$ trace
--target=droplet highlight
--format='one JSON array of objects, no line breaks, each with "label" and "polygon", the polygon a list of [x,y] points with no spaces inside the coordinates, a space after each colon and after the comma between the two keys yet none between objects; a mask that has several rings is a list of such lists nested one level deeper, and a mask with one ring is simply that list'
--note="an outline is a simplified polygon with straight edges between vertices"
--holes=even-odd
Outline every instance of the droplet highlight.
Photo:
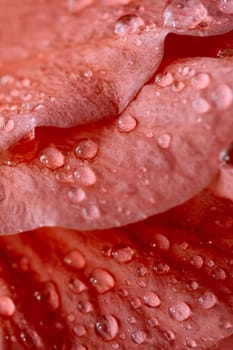
[{"label": "droplet highlight", "polygon": [[119,117],[117,121],[117,127],[120,132],[124,133],[128,133],[132,131],[136,128],[137,125],[137,121],[133,116],[129,115],[125,115],[120,117]]},{"label": "droplet highlight", "polygon": [[111,273],[103,269],[98,268],[94,270],[89,278],[89,280],[98,293],[101,294],[105,293],[111,290],[115,285],[115,280]]},{"label": "droplet highlight", "polygon": [[118,322],[116,317],[110,314],[108,314],[101,317],[96,323],[96,331],[98,335],[102,337],[105,341],[110,341],[114,339],[117,335],[119,331],[119,327]]},{"label": "droplet highlight", "polygon": [[90,139],[82,139],[84,140],[80,140],[78,145],[76,146],[75,151],[76,157],[82,160],[89,160],[93,159],[97,155],[98,149],[97,143]]},{"label": "droplet highlight", "polygon": [[59,150],[54,147],[47,147],[49,148],[45,148],[41,153],[39,157],[40,162],[46,167],[52,170],[58,169],[64,165],[65,159],[64,155]]},{"label": "droplet highlight", "polygon": [[70,252],[64,257],[64,263],[69,266],[75,269],[81,269],[85,267],[86,263],[86,261],[82,253],[78,250],[74,250]]}]

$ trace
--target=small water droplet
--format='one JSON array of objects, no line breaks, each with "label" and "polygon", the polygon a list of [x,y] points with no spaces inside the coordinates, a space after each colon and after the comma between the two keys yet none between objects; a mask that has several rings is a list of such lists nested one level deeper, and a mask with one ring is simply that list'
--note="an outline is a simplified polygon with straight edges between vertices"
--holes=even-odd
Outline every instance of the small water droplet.
[{"label": "small water droplet", "polygon": [[153,270],[156,274],[161,275],[168,273],[170,270],[169,264],[168,266],[166,263],[161,262],[159,263],[155,263],[153,266]]},{"label": "small water droplet", "polygon": [[96,182],[96,176],[94,172],[90,167],[86,165],[83,165],[81,166],[73,172],[73,177],[75,181],[81,185],[86,186],[91,186],[95,184]]},{"label": "small water droplet", "polygon": [[86,195],[83,189],[79,188],[75,188],[71,189],[68,193],[68,196],[71,202],[76,203],[76,204],[82,202],[86,197]]},{"label": "small water droplet", "polygon": [[32,347],[37,349],[37,348],[41,347],[41,340],[38,334],[33,330],[29,328],[26,328],[22,330],[19,335],[20,335],[20,338],[24,345],[25,346],[28,348],[32,348]]},{"label": "small water droplet", "polygon": [[5,123],[4,127],[4,131],[7,132],[9,132],[13,130],[15,125],[14,120],[10,119]]},{"label": "small water droplet", "polygon": [[78,158],[84,160],[89,160],[93,159],[97,155],[98,149],[97,143],[90,139],[82,139],[84,140],[80,140],[79,143],[75,149],[75,153],[77,157]]},{"label": "small water droplet", "polygon": [[82,213],[84,218],[90,220],[95,220],[99,219],[101,215],[100,212],[99,208],[95,205],[90,205],[82,209]]},{"label": "small water droplet", "polygon": [[93,311],[93,307],[91,303],[92,302],[90,302],[87,300],[82,300],[84,301],[80,301],[77,306],[77,308],[81,313],[86,314],[87,314]]},{"label": "small water droplet", "polygon": [[181,81],[175,81],[173,85],[172,86],[172,91],[177,92],[179,92],[183,90],[185,86],[185,84]]},{"label": "small water droplet", "polygon": [[188,285],[188,289],[189,287],[192,291],[196,291],[199,287],[199,285],[197,281],[191,281]]},{"label": "small water droplet", "polygon": [[84,326],[81,324],[76,324],[72,329],[73,333],[78,337],[82,337],[82,336],[86,335],[87,331],[85,327],[86,326]]},{"label": "small water droplet", "polygon": [[81,269],[85,267],[86,263],[86,261],[82,253],[78,250],[74,250],[70,252],[65,256],[64,261],[65,264],[70,266],[75,269]]},{"label": "small water droplet", "polygon": [[124,133],[128,133],[132,131],[136,128],[137,124],[137,120],[132,116],[130,115],[125,115],[120,117],[119,117],[117,121],[117,126],[119,131]]},{"label": "small water droplet", "polygon": [[200,90],[204,89],[208,86],[210,82],[210,78],[209,74],[202,72],[204,73],[199,73],[192,78],[191,83],[195,90]]},{"label": "small water droplet", "polygon": [[157,139],[157,142],[160,148],[164,149],[168,149],[170,147],[172,138],[170,134],[169,133],[165,133],[160,135],[159,135]]},{"label": "small water droplet", "polygon": [[169,309],[170,316],[177,321],[180,322],[187,320],[191,315],[191,310],[189,306],[184,302],[179,302],[177,303],[171,307]]},{"label": "small water droplet", "polygon": [[187,339],[186,342],[187,347],[193,349],[197,347],[197,342],[193,339]]},{"label": "small water droplet", "polygon": [[132,332],[131,337],[132,341],[137,344],[140,345],[144,343],[146,339],[146,333],[140,330],[139,330]]},{"label": "small water droplet", "polygon": [[166,87],[172,84],[174,81],[173,75],[169,72],[163,72],[165,73],[160,73],[156,75],[155,79],[155,83],[159,86],[162,87]]},{"label": "small water droplet", "polygon": [[218,84],[214,89],[211,94],[212,101],[213,101],[215,105],[218,110],[224,110],[228,108],[229,108],[233,101],[233,92],[231,88],[228,85],[224,84]]},{"label": "small water droplet", "polygon": [[119,263],[126,263],[130,262],[133,258],[135,252],[134,251],[131,247],[127,246],[123,247],[118,246],[120,247],[117,247],[113,248],[112,253],[113,258]]},{"label": "small water droplet", "polygon": [[14,313],[16,308],[14,303],[12,299],[10,297],[2,295],[1,297],[0,295],[0,314],[1,316],[5,316],[9,317],[13,316]]},{"label": "small water droplet", "polygon": [[153,240],[156,245],[160,250],[167,251],[170,249],[170,242],[166,236],[160,233],[156,233],[154,236],[154,240]]},{"label": "small water droplet", "polygon": [[211,275],[214,279],[219,280],[225,280],[226,278],[226,272],[221,268],[215,268],[212,273]]},{"label": "small water droplet", "polygon": [[140,298],[138,297],[133,297],[130,299],[130,303],[133,309],[137,309],[141,307],[142,303]]},{"label": "small water droplet", "polygon": [[206,291],[198,300],[201,306],[205,309],[210,309],[215,306],[217,302],[217,298],[216,297],[212,292]]},{"label": "small water droplet", "polygon": [[176,338],[175,333],[171,330],[167,330],[163,332],[163,335],[165,339],[166,340],[170,342],[173,342]]},{"label": "small water droplet", "polygon": [[186,250],[189,246],[189,244],[188,243],[184,241],[184,242],[179,243],[178,245],[181,250]]},{"label": "small water droplet", "polygon": [[208,14],[206,9],[200,0],[173,0],[166,8],[163,15],[164,19],[164,25],[166,26],[173,27],[179,29],[192,29],[199,26],[206,18]]},{"label": "small water droplet", "polygon": [[57,149],[54,147],[47,147],[49,148],[45,148],[41,153],[39,157],[41,163],[48,168],[54,170],[58,168],[63,166],[64,164],[65,159],[63,154]]},{"label": "small water droplet", "polygon": [[150,316],[147,320],[147,324],[152,328],[157,327],[159,324],[159,322],[157,318],[153,316],[151,318]]},{"label": "small water droplet", "polygon": [[160,298],[158,296],[155,292],[151,292],[149,291],[145,293],[143,297],[143,301],[145,305],[152,308],[156,308],[156,307],[160,306],[161,302]]},{"label": "small water droplet", "polygon": [[81,281],[77,279],[71,279],[69,283],[69,287],[72,292],[76,294],[79,294],[87,289],[86,285]]},{"label": "small water droplet", "polygon": [[135,317],[131,316],[130,315],[127,319],[128,323],[131,324],[135,324],[136,322],[136,321]]},{"label": "small water droplet", "polygon": [[96,322],[96,328],[97,334],[101,336],[105,341],[109,341],[114,339],[117,335],[119,331],[119,327],[118,322],[115,316],[111,315],[112,314],[108,314],[103,316]]},{"label": "small water droplet", "polygon": [[219,0],[218,9],[219,7],[220,11],[224,13],[229,15],[232,14],[233,14],[233,0]]},{"label": "small water droplet", "polygon": [[120,36],[122,36],[137,32],[140,26],[142,26],[145,24],[143,19],[140,17],[133,15],[127,15],[120,17],[115,24],[114,29],[114,33]]},{"label": "small water droplet", "polygon": [[195,255],[191,257],[189,261],[190,261],[191,265],[195,267],[197,269],[203,268],[202,267],[204,263],[204,259],[201,256],[197,255]]},{"label": "small water droplet", "polygon": [[209,104],[205,99],[200,97],[201,98],[198,98],[194,100],[193,99],[192,105],[193,109],[199,114],[203,114],[208,112],[210,108],[210,105]]},{"label": "small water droplet", "polygon": [[113,288],[114,288],[115,284],[115,280],[113,276],[107,271],[103,269],[97,268],[92,272],[92,273],[89,279],[93,286],[96,290],[98,293],[102,294],[107,292]]}]

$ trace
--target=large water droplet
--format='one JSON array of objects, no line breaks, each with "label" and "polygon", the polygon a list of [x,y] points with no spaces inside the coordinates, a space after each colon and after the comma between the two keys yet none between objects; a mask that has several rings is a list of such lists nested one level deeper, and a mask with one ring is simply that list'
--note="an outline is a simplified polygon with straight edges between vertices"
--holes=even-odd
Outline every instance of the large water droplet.
[{"label": "large water droplet", "polygon": [[112,253],[111,253],[115,260],[120,263],[126,263],[130,262],[133,258],[135,252],[134,251],[131,247],[127,246],[125,247],[117,247],[113,248]]},{"label": "large water droplet", "polygon": [[69,265],[70,266],[75,269],[81,269],[85,267],[86,263],[86,261],[83,255],[80,251],[76,250],[73,250],[66,255],[64,259],[65,264]]},{"label": "large water droplet", "polygon": [[10,297],[6,296],[0,296],[0,315],[3,316],[7,316],[9,317],[13,315],[15,311],[15,305],[13,301]]},{"label": "large water droplet", "polygon": [[119,327],[118,322],[115,316],[111,315],[112,314],[108,314],[101,317],[96,323],[96,328],[97,334],[101,336],[105,341],[109,341],[114,339],[117,335],[119,331]]},{"label": "large water droplet", "polygon": [[125,15],[118,19],[114,27],[114,33],[120,36],[122,36],[137,32],[137,31],[141,25],[142,26],[145,24],[143,19],[134,15]]},{"label": "large water droplet", "polygon": [[164,149],[168,149],[170,147],[172,138],[170,134],[169,133],[165,133],[160,135],[159,135],[157,139],[157,142],[160,148]]},{"label": "large water droplet", "polygon": [[98,148],[97,143],[90,139],[82,139],[84,140],[80,140],[79,143],[75,149],[75,153],[78,159],[87,160],[93,159],[96,155],[98,151]]},{"label": "large water droplet", "polygon": [[215,294],[211,293],[213,292],[206,291],[198,300],[201,306],[205,309],[209,309],[215,306],[217,302],[217,298],[216,298]]},{"label": "large water droplet", "polygon": [[201,256],[197,255],[195,255],[191,257],[189,261],[190,261],[191,265],[192,265],[197,269],[203,268],[202,267],[204,263],[204,259]]},{"label": "large water droplet", "polygon": [[63,166],[64,164],[65,159],[63,154],[57,149],[54,147],[47,147],[49,148],[45,148],[41,153],[39,157],[41,163],[45,166],[53,170]]},{"label": "large water droplet", "polygon": [[86,197],[86,195],[83,189],[79,188],[75,188],[71,189],[68,193],[68,196],[71,202],[72,202],[77,204],[83,201]]},{"label": "large water droplet", "polygon": [[192,102],[192,106],[195,111],[199,114],[203,114],[208,112],[210,108],[210,106],[208,102],[208,101],[203,98],[202,99],[201,97],[196,99]]},{"label": "large water droplet", "polygon": [[136,128],[137,124],[137,120],[132,116],[130,115],[125,115],[120,117],[119,117],[117,121],[117,126],[119,131],[124,133],[128,133],[132,131]]},{"label": "large water droplet", "polygon": [[228,85],[224,84],[220,84],[215,87],[216,88],[212,91],[211,96],[212,100],[218,110],[224,110],[228,108],[229,108],[233,101],[233,92],[231,88]]},{"label": "large water droplet", "polygon": [[101,215],[100,212],[99,208],[95,205],[90,205],[82,209],[82,213],[84,218],[88,220],[95,220],[99,219]]},{"label": "large water droplet", "polygon": [[86,186],[90,186],[95,184],[96,182],[96,176],[94,172],[90,167],[86,165],[83,165],[81,166],[73,172],[73,177],[75,181],[81,185]]},{"label": "large water droplet", "polygon": [[156,233],[153,240],[156,245],[160,250],[167,251],[170,249],[170,242],[166,236],[160,233]]},{"label": "large water droplet", "polygon": [[144,294],[143,299],[145,305],[153,308],[160,306],[161,302],[160,298],[158,296],[155,292],[151,292],[149,291]]},{"label": "large water droplet", "polygon": [[155,79],[155,83],[159,86],[162,87],[166,87],[172,84],[174,80],[173,75],[169,72],[163,72],[165,73],[160,73],[156,75]]},{"label": "large water droplet", "polygon": [[233,14],[233,0],[219,0],[219,2],[218,6],[221,12],[222,12],[226,14]]},{"label": "large water droplet", "polygon": [[105,293],[112,289],[115,285],[115,280],[111,274],[107,271],[103,269],[97,268],[92,272],[92,273],[89,279],[96,291],[101,294]]},{"label": "large water droplet", "polygon": [[132,341],[137,344],[140,345],[144,343],[146,339],[146,333],[140,330],[139,330],[132,332],[131,337]]},{"label": "large water droplet", "polygon": [[208,14],[206,9],[203,4],[200,0],[173,0],[166,8],[164,12],[164,25],[166,26],[173,27],[179,29],[192,29],[199,26],[206,18]]},{"label": "large water droplet", "polygon": [[191,83],[195,90],[199,90],[204,89],[208,86],[210,82],[210,78],[209,74],[202,72],[204,73],[199,73],[192,78]]},{"label": "large water droplet", "polygon": [[169,312],[171,317],[177,321],[180,322],[187,320],[191,315],[191,310],[189,306],[184,302],[179,302],[169,308]]}]

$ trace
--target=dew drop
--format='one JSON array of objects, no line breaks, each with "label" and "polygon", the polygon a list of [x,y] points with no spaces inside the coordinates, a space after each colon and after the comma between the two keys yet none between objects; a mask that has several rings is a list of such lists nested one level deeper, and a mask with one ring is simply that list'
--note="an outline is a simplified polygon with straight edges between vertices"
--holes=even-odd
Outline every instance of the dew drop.
[{"label": "dew drop", "polygon": [[140,298],[138,297],[133,297],[130,299],[130,303],[133,309],[137,309],[141,307],[142,303]]},{"label": "dew drop", "polygon": [[165,339],[166,340],[170,342],[173,342],[176,338],[175,333],[171,330],[167,330],[163,332],[163,335]]},{"label": "dew drop", "polygon": [[5,132],[9,132],[13,130],[15,125],[14,120],[10,119],[9,119],[4,126],[4,130]]},{"label": "dew drop", "polygon": [[124,36],[129,34],[137,32],[140,26],[142,26],[145,24],[143,19],[140,17],[133,15],[126,15],[121,17],[120,17],[115,24],[114,29],[114,33],[120,36]]},{"label": "dew drop", "polygon": [[165,133],[160,135],[159,135],[157,139],[157,142],[160,148],[164,149],[168,149],[170,147],[172,138],[170,134],[169,133]]},{"label": "dew drop", "polygon": [[125,247],[117,247],[113,248],[112,253],[111,253],[114,259],[115,260],[119,263],[128,263],[132,260],[135,253],[133,249],[131,247],[127,246]]},{"label": "dew drop", "polygon": [[81,324],[76,324],[72,329],[73,333],[78,337],[82,337],[82,336],[86,335],[87,331],[85,327]]},{"label": "dew drop", "polygon": [[178,245],[181,250],[187,250],[187,249],[189,246],[189,244],[185,241],[182,242],[178,244]]},{"label": "dew drop", "polygon": [[192,291],[196,291],[199,287],[199,285],[197,281],[192,281],[188,284],[188,288],[192,290]]},{"label": "dew drop", "polygon": [[157,74],[155,78],[155,82],[158,86],[162,87],[166,87],[172,84],[174,80],[173,75],[169,72],[164,72],[166,73],[161,73]]},{"label": "dew drop", "polygon": [[191,257],[189,261],[190,261],[191,265],[195,267],[197,269],[201,269],[204,263],[204,259],[202,257],[198,255],[195,255]]},{"label": "dew drop", "polygon": [[112,314],[108,314],[103,316],[96,322],[96,328],[97,334],[101,336],[105,341],[110,341],[114,339],[117,335],[119,331],[119,327],[118,322],[115,316],[111,315]]},{"label": "dew drop", "polygon": [[233,0],[219,0],[219,4],[218,6],[221,12],[225,13],[226,14],[233,14]]},{"label": "dew drop", "polygon": [[158,296],[155,292],[152,292],[148,291],[148,292],[144,294],[143,298],[142,298],[145,305],[152,308],[156,308],[156,307],[160,306],[161,302],[160,298]]},{"label": "dew drop", "polygon": [[147,323],[149,326],[149,327],[153,328],[158,326],[159,324],[159,322],[157,318],[153,316],[147,319]]},{"label": "dew drop", "polygon": [[86,301],[84,300],[85,301],[80,301],[77,306],[77,308],[81,313],[86,314],[87,314],[93,311],[93,307],[91,303],[91,301],[90,303],[87,299]]},{"label": "dew drop", "polygon": [[197,342],[193,339],[187,339],[186,342],[187,347],[193,349],[197,347]]},{"label": "dew drop", "polygon": [[203,98],[202,99],[201,97],[196,99],[192,102],[192,106],[195,111],[199,114],[203,114],[209,111],[210,107],[209,103]]},{"label": "dew drop", "polygon": [[13,316],[14,313],[16,308],[14,303],[12,299],[10,297],[6,296],[0,296],[0,315],[3,316],[9,316],[7,317]]},{"label": "dew drop", "polygon": [[20,335],[20,338],[23,343],[25,347],[30,348],[36,348],[41,347],[41,341],[39,335],[33,330],[29,328],[26,328],[22,330],[19,335]]},{"label": "dew drop", "polygon": [[210,82],[210,78],[209,74],[205,73],[199,73],[192,78],[191,83],[195,90],[201,90],[207,88]]},{"label": "dew drop", "polygon": [[99,219],[101,215],[100,212],[99,208],[95,205],[90,205],[82,209],[82,213],[84,218],[90,220],[94,220]]},{"label": "dew drop", "polygon": [[86,285],[81,281],[77,279],[71,279],[69,283],[69,287],[72,292],[76,294],[79,294],[87,289]]},{"label": "dew drop", "polygon": [[233,57],[233,48],[226,48],[219,50],[217,54],[218,57],[223,58],[229,57]]},{"label": "dew drop", "polygon": [[86,186],[91,186],[95,184],[96,182],[96,176],[94,172],[90,167],[86,165],[83,165],[81,166],[73,172],[73,177],[75,181],[81,185]]},{"label": "dew drop", "polygon": [[217,301],[217,299],[215,295],[211,292],[208,291],[206,292],[200,297],[199,298],[198,300],[200,304],[202,307],[202,308],[206,309],[210,309],[216,305]]},{"label": "dew drop", "polygon": [[64,257],[64,263],[75,269],[81,269],[85,267],[86,263],[86,261],[82,253],[78,250],[74,250],[70,252]]},{"label": "dew drop", "polygon": [[117,121],[117,126],[119,131],[123,133],[128,133],[132,131],[136,128],[137,124],[137,121],[133,116],[129,115],[125,115],[120,117],[119,117]]},{"label": "dew drop", "polygon": [[191,310],[189,306],[184,302],[179,302],[169,308],[169,313],[172,318],[177,321],[180,322],[187,320],[191,315]]},{"label": "dew drop", "polygon": [[135,324],[136,322],[136,321],[135,317],[131,316],[129,316],[127,320],[129,324]]},{"label": "dew drop", "polygon": [[166,263],[161,262],[159,263],[155,263],[153,266],[153,270],[156,274],[161,275],[163,275],[169,272],[170,270],[169,264],[168,266]]},{"label": "dew drop", "polygon": [[215,268],[212,273],[211,276],[216,280],[225,280],[226,278],[226,272],[221,268]]},{"label": "dew drop", "polygon": [[137,344],[140,345],[144,343],[146,339],[146,333],[140,330],[139,330],[132,332],[131,337],[132,341]]},{"label": "dew drop", "polygon": [[42,299],[42,300],[46,301],[47,304],[51,310],[57,310],[60,306],[60,296],[56,285],[52,282],[48,281],[43,284]]},{"label": "dew drop", "polygon": [[49,148],[45,148],[41,153],[39,157],[40,162],[45,166],[50,169],[54,170],[58,168],[63,166],[64,164],[65,159],[63,154],[57,149],[54,147],[47,147]]},{"label": "dew drop", "polygon": [[231,88],[227,85],[225,84],[221,84],[217,86],[216,86],[214,90],[212,91],[211,96],[213,102],[218,110],[224,110],[228,108],[229,108],[233,101],[233,92]]},{"label": "dew drop", "polygon": [[164,251],[168,251],[170,248],[170,242],[166,236],[160,233],[156,233],[154,236],[154,242],[159,249]]},{"label": "dew drop", "polygon": [[103,269],[98,268],[94,270],[89,278],[89,279],[93,286],[99,294],[102,294],[107,292],[113,288],[114,288],[115,284],[115,280],[113,276],[107,271]]},{"label": "dew drop", "polygon": [[173,85],[172,86],[172,91],[177,92],[179,92],[183,90],[185,86],[185,84],[181,81],[175,81]]},{"label": "dew drop", "polygon": [[173,27],[179,29],[192,29],[196,27],[205,20],[208,14],[206,9],[200,0],[173,0],[166,8],[163,15],[164,19],[164,25],[169,27]]},{"label": "dew drop", "polygon": [[84,160],[90,160],[94,158],[97,155],[98,149],[97,143],[90,139],[82,139],[84,140],[80,140],[79,143],[75,149],[75,153],[77,158]]},{"label": "dew drop", "polygon": [[68,193],[68,196],[71,202],[72,202],[77,204],[83,201],[84,199],[85,201],[86,195],[83,189],[79,188],[75,188],[71,189]]}]

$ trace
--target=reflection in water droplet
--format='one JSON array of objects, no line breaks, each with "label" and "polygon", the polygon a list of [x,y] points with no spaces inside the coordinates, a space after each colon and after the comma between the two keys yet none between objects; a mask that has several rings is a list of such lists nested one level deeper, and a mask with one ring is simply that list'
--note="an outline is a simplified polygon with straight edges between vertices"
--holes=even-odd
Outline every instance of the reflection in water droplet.
[{"label": "reflection in water droplet", "polygon": [[76,182],[84,186],[90,186],[95,184],[96,182],[96,176],[94,172],[90,167],[86,165],[83,165],[81,166],[73,172],[73,177]]},{"label": "reflection in water droplet", "polygon": [[116,23],[115,22],[114,33],[120,36],[122,36],[137,32],[137,31],[141,25],[142,26],[145,24],[143,19],[134,15],[125,15],[118,19]]},{"label": "reflection in water droplet", "polygon": [[166,8],[163,15],[164,17],[164,25],[166,26],[173,27],[179,29],[192,29],[196,27],[205,20],[208,14],[206,9],[203,4],[200,0],[173,0]]},{"label": "reflection in water droplet", "polygon": [[91,205],[82,209],[82,213],[84,218],[90,220],[94,220],[99,219],[101,215],[100,212],[99,208],[95,205]]},{"label": "reflection in water droplet", "polygon": [[209,291],[205,292],[201,297],[200,296],[198,300],[201,306],[205,309],[209,309],[215,306],[217,302],[217,299],[215,295],[211,292],[207,292]]},{"label": "reflection in water droplet", "polygon": [[231,88],[228,85],[224,84],[220,84],[216,86],[212,92],[211,97],[215,105],[218,110],[224,110],[228,108],[229,108],[233,101],[233,92]]},{"label": "reflection in water droplet", "polygon": [[57,149],[54,147],[47,147],[49,148],[45,148],[41,153],[39,157],[40,162],[45,166],[50,169],[54,170],[58,168],[63,166],[64,164],[65,159],[63,154]]},{"label": "reflection in water droplet", "polygon": [[210,78],[209,74],[205,73],[199,73],[192,78],[191,83],[194,88],[194,89],[199,90],[204,89],[208,86],[210,82]]},{"label": "reflection in water droplet", "polygon": [[171,307],[169,309],[170,316],[177,321],[180,322],[187,320],[191,315],[191,310],[189,306],[185,303],[183,302],[179,302],[177,303]]},{"label": "reflection in water droplet", "polygon": [[157,74],[155,78],[155,82],[158,86],[163,87],[164,87],[168,86],[172,84],[174,80],[173,75],[169,72],[164,72],[166,73],[161,73]]},{"label": "reflection in water droplet", "polygon": [[197,347],[197,342],[193,339],[187,339],[186,342],[187,347],[193,349]]},{"label": "reflection in water droplet", "polygon": [[160,148],[164,149],[168,149],[170,147],[172,138],[170,134],[169,133],[165,133],[160,135],[159,135],[157,139],[157,142]]},{"label": "reflection in water droplet", "polygon": [[89,139],[82,139],[84,140],[80,140],[79,143],[75,149],[75,153],[78,159],[87,160],[93,159],[96,155],[98,150],[98,146],[97,145],[93,140]]},{"label": "reflection in water droplet", "polygon": [[126,263],[130,262],[133,258],[135,252],[134,251],[131,247],[127,246],[125,247],[113,248],[112,253],[112,255],[117,262],[122,263]]},{"label": "reflection in water droplet", "polygon": [[76,204],[82,202],[86,197],[86,195],[83,189],[79,188],[75,188],[71,189],[68,193],[68,196],[71,202],[76,203]]},{"label": "reflection in water droplet", "polygon": [[10,297],[2,295],[1,297],[0,295],[0,315],[3,316],[7,316],[9,317],[13,315],[15,311],[15,305],[13,301]]},{"label": "reflection in water droplet", "polygon": [[226,14],[233,14],[233,0],[219,0],[218,9],[219,7],[220,11]]},{"label": "reflection in water droplet", "polygon": [[119,331],[119,327],[118,322],[115,316],[109,314],[101,317],[96,323],[96,328],[97,334],[101,336],[105,341],[109,341],[114,339],[117,335]]},{"label": "reflection in water droplet", "polygon": [[102,294],[107,292],[112,289],[115,285],[115,280],[111,274],[107,271],[103,269],[98,268],[94,270],[89,278],[89,280],[98,293]]},{"label": "reflection in water droplet", "polygon": [[119,117],[117,121],[117,126],[119,131],[124,133],[128,133],[132,131],[136,128],[137,124],[137,122],[135,118],[133,116],[129,115],[126,115]]},{"label": "reflection in water droplet", "polygon": [[202,267],[204,263],[204,259],[201,256],[197,255],[195,255],[191,257],[190,260],[191,265],[192,265],[197,269],[203,268]]},{"label": "reflection in water droplet", "polygon": [[144,343],[146,339],[146,333],[140,330],[139,330],[132,332],[131,337],[132,341],[137,344],[140,345]]},{"label": "reflection in water droplet", "polygon": [[152,308],[156,308],[156,307],[160,306],[161,302],[160,298],[158,296],[155,292],[151,292],[149,291],[144,294],[143,299],[145,305]]},{"label": "reflection in water droplet", "polygon": [[64,263],[72,267],[73,268],[77,269],[81,269],[85,267],[86,263],[86,261],[83,255],[80,251],[76,250],[73,250],[66,255],[64,259]]},{"label": "reflection in water droplet", "polygon": [[192,106],[195,111],[199,114],[203,114],[209,111],[210,107],[209,103],[203,98],[202,99],[201,97],[196,99],[192,102]]}]

